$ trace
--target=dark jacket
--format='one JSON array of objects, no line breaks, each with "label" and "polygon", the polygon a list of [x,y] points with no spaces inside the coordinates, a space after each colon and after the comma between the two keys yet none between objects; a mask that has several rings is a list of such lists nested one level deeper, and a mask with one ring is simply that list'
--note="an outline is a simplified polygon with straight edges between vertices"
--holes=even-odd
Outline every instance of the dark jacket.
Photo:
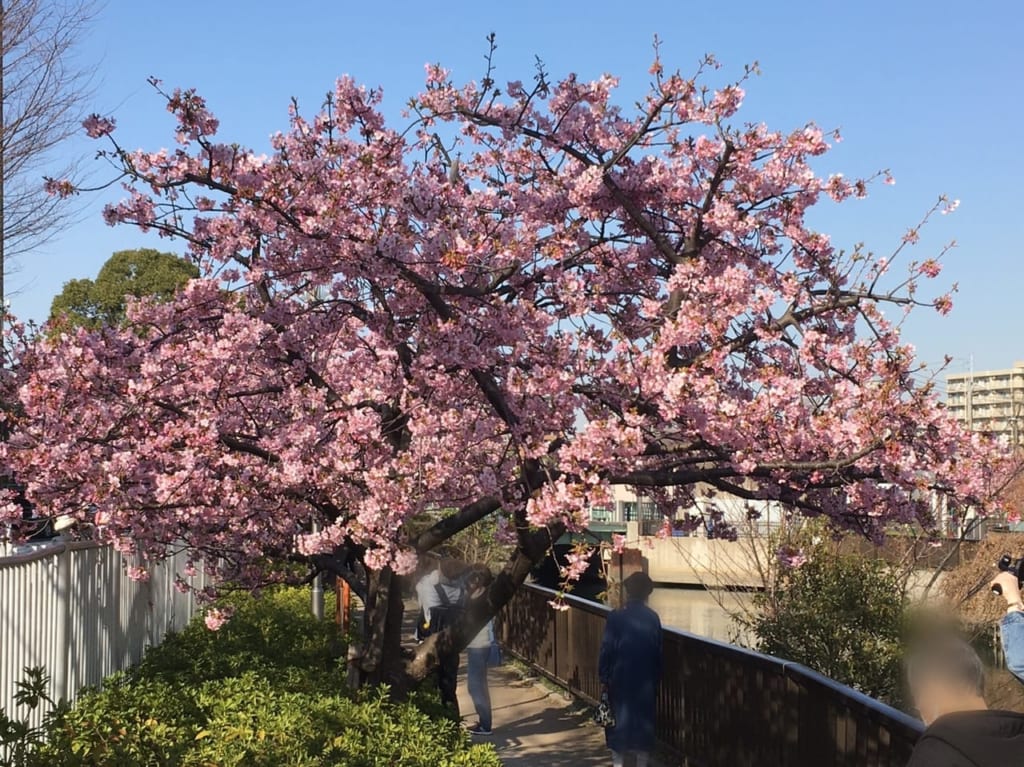
[{"label": "dark jacket", "polygon": [[1024,766],[1024,714],[1002,711],[974,711],[949,714],[938,719],[925,730],[915,748],[908,767],[1015,767]]},{"label": "dark jacket", "polygon": [[606,743],[612,751],[652,751],[655,741],[656,696],[661,672],[661,625],[657,614],[641,602],[630,602],[624,608],[614,611],[608,616],[600,650],[599,675],[602,683],[608,685],[611,705],[616,726],[606,729]]}]

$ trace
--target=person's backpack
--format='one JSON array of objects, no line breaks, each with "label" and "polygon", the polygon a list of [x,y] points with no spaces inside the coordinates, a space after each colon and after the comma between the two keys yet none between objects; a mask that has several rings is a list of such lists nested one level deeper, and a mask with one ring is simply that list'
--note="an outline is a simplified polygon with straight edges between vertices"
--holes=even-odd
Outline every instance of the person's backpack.
[{"label": "person's backpack", "polygon": [[452,600],[442,584],[438,583],[434,587],[441,603],[431,609],[430,624],[430,633],[437,633],[457,623],[460,619],[465,609],[463,594],[460,590],[460,595],[456,602]]}]

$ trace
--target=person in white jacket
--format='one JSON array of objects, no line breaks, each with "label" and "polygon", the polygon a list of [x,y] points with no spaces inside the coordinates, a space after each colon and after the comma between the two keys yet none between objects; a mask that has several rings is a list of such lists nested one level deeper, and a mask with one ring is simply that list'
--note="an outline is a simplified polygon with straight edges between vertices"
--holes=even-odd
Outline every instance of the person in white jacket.
[{"label": "person in white jacket", "polygon": [[420,608],[415,631],[415,638],[418,643],[424,641],[430,633],[430,619],[431,609],[439,605],[440,601],[436,590],[436,586],[440,580],[439,562],[431,557],[423,560],[421,575],[415,586],[416,597]]}]

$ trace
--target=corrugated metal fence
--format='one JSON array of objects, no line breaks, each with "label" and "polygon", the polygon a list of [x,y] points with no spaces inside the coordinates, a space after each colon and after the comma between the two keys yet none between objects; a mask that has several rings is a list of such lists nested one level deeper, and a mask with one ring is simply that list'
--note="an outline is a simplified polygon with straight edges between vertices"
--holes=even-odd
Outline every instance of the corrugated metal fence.
[{"label": "corrugated metal fence", "polygon": [[[26,667],[43,666],[51,678],[51,697],[70,699],[84,686],[99,684],[107,676],[138,662],[148,646],[159,644],[169,630],[181,630],[196,610],[194,595],[179,593],[174,587],[174,575],[180,568],[173,559],[151,568],[149,581],[132,581],[125,573],[125,558],[111,547],[88,542],[49,543],[30,552],[0,557],[0,706],[11,715],[25,715],[13,704],[14,686]],[[201,573],[192,582],[200,588],[206,584]],[[38,710],[33,717],[37,723],[44,712]]]}]

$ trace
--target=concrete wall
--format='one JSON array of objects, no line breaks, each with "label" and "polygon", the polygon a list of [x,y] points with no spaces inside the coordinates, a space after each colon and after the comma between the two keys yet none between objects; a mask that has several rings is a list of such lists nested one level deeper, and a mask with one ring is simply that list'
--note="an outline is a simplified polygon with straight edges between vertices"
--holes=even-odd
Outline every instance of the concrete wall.
[{"label": "concrete wall", "polygon": [[657,583],[690,585],[756,587],[764,586],[761,571],[768,555],[766,540],[747,539],[735,542],[703,538],[687,537],[659,538],[645,537],[640,539],[638,547],[646,559],[648,575]]},{"label": "concrete wall", "polygon": [[[627,546],[636,548],[643,557],[643,568],[656,583],[670,585],[689,585],[716,588],[730,587],[763,588],[765,584],[761,573],[776,555],[768,539],[741,539],[736,542],[695,537],[683,538],[660,538],[634,535],[628,537]],[[915,599],[920,597],[927,582],[931,579],[933,571],[925,566],[911,574],[908,585],[910,598]],[[884,550],[862,552],[885,556]],[[940,591],[933,586],[932,595],[937,595]],[[941,574],[935,585],[943,579]]]}]

